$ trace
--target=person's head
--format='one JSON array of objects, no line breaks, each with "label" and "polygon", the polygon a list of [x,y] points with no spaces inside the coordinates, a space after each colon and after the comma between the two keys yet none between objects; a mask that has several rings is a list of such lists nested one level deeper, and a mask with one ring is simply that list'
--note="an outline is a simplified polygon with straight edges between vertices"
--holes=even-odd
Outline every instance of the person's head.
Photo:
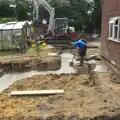
[{"label": "person's head", "polygon": [[81,41],[85,43],[86,43],[86,42],[85,38],[82,38],[78,41]]},{"label": "person's head", "polygon": [[80,40],[86,44],[87,43],[85,39]]}]

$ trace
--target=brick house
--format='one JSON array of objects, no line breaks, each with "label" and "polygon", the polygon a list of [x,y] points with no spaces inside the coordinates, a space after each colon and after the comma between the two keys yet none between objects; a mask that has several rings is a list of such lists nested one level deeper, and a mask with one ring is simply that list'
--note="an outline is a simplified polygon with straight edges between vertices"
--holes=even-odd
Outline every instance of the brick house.
[{"label": "brick house", "polygon": [[107,60],[117,68],[120,69],[120,0],[103,0],[102,7],[102,26],[101,43],[101,48],[103,57]]}]

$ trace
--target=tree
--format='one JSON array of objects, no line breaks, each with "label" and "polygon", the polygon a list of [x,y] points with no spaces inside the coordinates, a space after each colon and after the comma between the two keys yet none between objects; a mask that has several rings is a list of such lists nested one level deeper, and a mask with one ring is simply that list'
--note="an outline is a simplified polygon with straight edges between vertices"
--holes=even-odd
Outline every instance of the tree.
[{"label": "tree", "polygon": [[[3,17],[12,17],[10,18],[15,17],[19,20],[23,20],[32,19],[30,18],[31,16],[30,12],[31,14],[33,10],[33,5],[31,1],[29,0],[1,0],[0,3],[0,16]],[[17,7],[10,7],[10,5],[13,5]]]},{"label": "tree", "polygon": [[91,1],[87,0],[62,0],[62,3],[61,0],[51,0],[50,4],[55,8],[56,16],[57,17],[66,17],[74,19],[75,23],[75,26],[77,30],[82,29],[82,26],[86,26],[86,31],[91,32],[93,31],[93,29],[97,31],[98,32],[100,31],[101,27],[101,10],[102,0],[95,0]]},{"label": "tree", "polygon": [[9,7],[11,6],[9,6],[10,2],[7,0],[1,0],[0,3],[0,16],[3,17],[14,17],[15,14],[14,13],[13,9]]},{"label": "tree", "polygon": [[[93,29],[99,32],[101,28],[101,10],[102,0],[90,0],[92,1],[86,0],[45,0],[49,2],[51,6],[55,8],[55,17],[61,18],[65,17],[67,18],[74,19],[74,23],[76,30],[82,30],[82,26],[87,26],[83,28],[86,28],[85,31],[93,32]],[[0,16],[3,17],[11,17],[11,18],[15,17],[19,20],[32,20],[33,5],[32,0],[1,0],[0,3]],[[48,20],[49,18],[49,14],[47,10],[43,7],[40,7],[40,19],[45,18]],[[9,5],[12,4],[16,5],[16,8],[10,8]]]},{"label": "tree", "polygon": [[89,11],[90,6],[89,2],[86,0],[62,0],[62,2],[59,0],[51,0],[50,4],[55,8],[56,17],[65,17],[69,18],[74,19],[75,23],[75,26],[78,31],[81,27],[82,29],[82,25],[87,25],[89,22],[89,17],[87,13],[88,9]]},{"label": "tree", "polygon": [[95,30],[99,33],[100,33],[101,27],[101,18],[102,14],[101,16],[102,12],[102,0],[93,0],[93,7],[92,20],[93,25],[94,29]]},{"label": "tree", "polygon": [[27,0],[15,0],[16,7],[16,11],[18,20],[25,20],[29,19],[30,13],[32,13],[32,8],[33,10],[31,1]]}]

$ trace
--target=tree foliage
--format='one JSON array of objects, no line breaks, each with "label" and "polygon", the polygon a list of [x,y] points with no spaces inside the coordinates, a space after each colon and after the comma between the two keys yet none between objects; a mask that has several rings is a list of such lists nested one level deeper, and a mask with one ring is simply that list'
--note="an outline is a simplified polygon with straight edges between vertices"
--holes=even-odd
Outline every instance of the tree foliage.
[{"label": "tree foliage", "polygon": [[4,23],[9,22],[16,21],[16,18],[6,17],[0,17],[0,23]]},{"label": "tree foliage", "polygon": [[[29,12],[30,13],[32,13],[33,9],[32,5],[33,5],[31,1],[27,0],[1,0],[0,3],[0,16],[3,17],[16,17],[16,19],[21,20],[31,19],[30,18]],[[14,5],[17,7],[10,7],[10,5]]]},{"label": "tree foliage", "polygon": [[[51,6],[55,8],[55,17],[64,17],[69,18],[74,20],[74,24],[77,30],[82,30],[83,26],[87,26],[85,27],[84,27],[86,31],[91,32],[94,30],[99,31],[100,31],[101,25],[101,8],[102,0],[66,0],[45,0],[49,2]],[[21,20],[25,20],[30,19],[28,20],[32,19],[33,5],[32,0],[1,0],[0,3],[0,16],[3,17],[12,17],[10,18],[16,17],[16,19]],[[42,7],[41,6],[40,13],[40,18],[44,17],[48,19],[49,19],[49,13]],[[11,4],[17,5],[16,6],[16,8],[12,8],[8,6]]]},{"label": "tree foliage", "polygon": [[82,29],[82,26],[86,26],[86,31],[90,32],[94,30],[95,29],[96,31],[100,31],[101,27],[101,8],[102,0],[95,0],[91,1],[87,0],[51,0],[50,4],[55,8],[56,16],[57,17],[65,17],[69,18],[74,19],[75,23],[75,26],[77,30]]},{"label": "tree foliage", "polygon": [[3,17],[13,17],[14,15],[14,13],[13,8],[12,10],[9,6],[9,4],[8,0],[1,0],[0,3],[0,16]]},{"label": "tree foliage", "polygon": [[93,0],[93,10],[94,8],[92,15],[92,20],[94,28],[97,32],[100,32],[101,28],[101,19],[102,9],[101,5],[102,7],[102,0]]},{"label": "tree foliage", "polygon": [[31,7],[32,9],[32,3],[30,1],[26,0],[15,0],[16,7],[16,11],[18,20],[24,20],[29,19],[29,15],[32,11]]}]

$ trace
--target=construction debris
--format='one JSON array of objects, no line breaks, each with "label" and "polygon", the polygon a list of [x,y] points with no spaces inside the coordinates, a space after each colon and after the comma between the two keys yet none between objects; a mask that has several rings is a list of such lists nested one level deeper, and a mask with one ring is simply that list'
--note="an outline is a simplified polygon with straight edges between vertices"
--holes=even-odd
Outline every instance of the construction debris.
[{"label": "construction debris", "polygon": [[50,52],[49,51],[48,56],[57,56],[59,54]]},{"label": "construction debris", "polygon": [[59,94],[63,94],[64,92],[64,90],[39,90],[37,91],[13,91],[11,92],[11,96],[16,96],[27,95],[25,96],[30,95],[48,95]]}]

